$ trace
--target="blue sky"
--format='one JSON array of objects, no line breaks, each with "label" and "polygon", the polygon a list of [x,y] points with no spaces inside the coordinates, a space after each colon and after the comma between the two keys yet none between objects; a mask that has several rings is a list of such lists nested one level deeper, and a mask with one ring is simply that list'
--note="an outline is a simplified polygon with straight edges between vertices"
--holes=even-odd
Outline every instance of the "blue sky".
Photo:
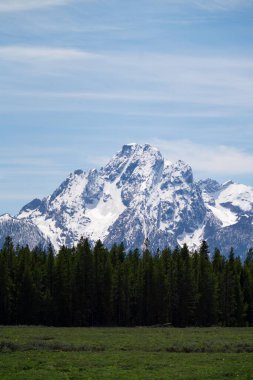
[{"label": "blue sky", "polygon": [[171,160],[183,159],[192,165],[196,178],[212,177],[222,181],[230,179],[253,186],[253,2],[249,0],[99,0],[0,0],[0,214],[7,212],[14,214],[26,203],[36,197],[42,197],[52,192],[71,171],[80,168],[85,169],[102,166],[126,142],[150,143],[160,148],[165,157]]}]

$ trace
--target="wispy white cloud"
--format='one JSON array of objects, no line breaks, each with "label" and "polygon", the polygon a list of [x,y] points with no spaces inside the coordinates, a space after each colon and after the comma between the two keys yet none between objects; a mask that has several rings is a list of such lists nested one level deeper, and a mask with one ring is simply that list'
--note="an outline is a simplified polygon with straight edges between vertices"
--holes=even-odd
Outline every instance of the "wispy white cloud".
[{"label": "wispy white cloud", "polygon": [[52,6],[64,5],[70,2],[70,0],[0,0],[0,12],[10,12],[23,11],[41,8]]},{"label": "wispy white cloud", "polygon": [[146,92],[136,91],[108,91],[86,92],[80,91],[74,92],[70,91],[56,92],[40,92],[26,92],[16,93],[17,96],[22,96],[43,98],[68,99],[100,101],[109,101],[132,102],[169,102],[173,100],[173,98],[169,96],[159,94],[159,93]]},{"label": "wispy white cloud", "polygon": [[[45,29],[51,31],[64,30],[65,32],[84,33],[90,34],[94,33],[95,35],[96,33],[119,32],[124,31],[124,28],[121,27],[116,25],[99,24],[87,25],[79,25],[68,23],[64,24],[60,24],[58,23],[57,25],[53,24],[49,24],[45,25]],[[43,27],[43,25],[40,26]]]},{"label": "wispy white cloud", "polygon": [[240,175],[253,174],[253,155],[237,148],[229,146],[221,145],[212,146],[205,144],[200,144],[187,140],[181,140],[169,141],[156,139],[150,142],[160,148],[166,158],[172,161],[175,161],[181,159],[190,164],[195,172],[197,172],[200,176],[205,177],[218,175],[218,176],[222,175],[227,176]]},{"label": "wispy white cloud", "polygon": [[5,178],[11,174],[11,175],[22,176],[26,175],[27,176],[35,178],[47,177],[51,177],[53,178],[61,176],[63,178],[67,176],[68,174],[65,170],[53,169],[44,167],[42,170],[39,166],[37,169],[19,168],[19,169],[13,167],[12,169],[4,170],[6,171],[1,170],[3,178],[4,177]]},{"label": "wispy white cloud", "polygon": [[7,60],[14,61],[21,61],[30,62],[36,60],[34,59],[52,61],[56,60],[60,61],[82,59],[80,60],[91,59],[98,59],[100,55],[93,53],[84,51],[76,49],[52,48],[48,47],[16,46],[0,46],[0,57]]},{"label": "wispy white cloud", "polygon": [[[214,11],[219,10],[231,10],[244,7],[252,6],[252,0],[189,0],[167,0],[170,4],[178,7],[183,6],[191,6],[199,8],[206,10]],[[0,12],[12,12],[30,10],[49,7],[54,6],[64,5],[70,3],[74,3],[74,0],[0,0]]]},{"label": "wispy white cloud", "polygon": [[195,7],[203,10],[210,11],[224,11],[235,10],[239,8],[245,8],[253,5],[251,0],[168,0],[168,2],[179,9],[186,6],[189,7]]},{"label": "wispy white cloud", "polygon": [[87,157],[86,161],[90,164],[93,165],[95,165],[97,167],[101,167],[107,164],[111,158],[112,157],[107,156],[103,156],[95,155],[93,156]]},{"label": "wispy white cloud", "polygon": [[[0,200],[3,201],[20,201],[25,202],[30,201],[30,200],[35,198],[33,193],[30,194],[26,192],[23,193],[17,192],[6,191],[2,192],[0,191]],[[6,212],[5,210],[4,212]]]},{"label": "wispy white cloud", "polygon": [[[218,110],[213,108],[237,108],[251,109],[253,100],[253,57],[217,56],[197,55],[141,54],[94,53],[77,49],[72,49],[41,47],[2,46],[0,50],[0,59],[4,62],[14,63],[10,67],[5,64],[5,86],[2,86],[3,95],[2,106],[8,108],[6,104],[6,96],[26,98],[32,98],[36,110],[36,100],[40,108],[46,109],[46,101],[50,109],[68,101],[68,108],[77,103],[82,107],[87,100],[102,102],[121,102],[165,104],[187,104],[203,106],[210,106],[210,114]],[[23,90],[8,88],[16,78],[18,84],[23,80]],[[45,90],[52,87],[52,76],[57,78],[52,91]],[[25,107],[23,98],[21,104]],[[38,99],[44,100],[38,103]],[[197,112],[201,112],[201,107]]]},{"label": "wispy white cloud", "polygon": [[191,0],[193,4],[194,5],[198,7],[203,9],[212,11],[219,10],[231,10],[244,7],[252,6],[252,1],[250,0],[200,0]]},{"label": "wispy white cloud", "polygon": [[27,165],[29,165],[29,167],[33,167],[35,166],[39,168],[39,167],[43,167],[54,164],[52,159],[44,158],[33,157],[31,156],[28,158],[20,157],[18,158],[8,157],[6,158],[0,157],[0,168],[3,166],[13,167],[17,168]]},{"label": "wispy white cloud", "polygon": [[28,175],[33,177],[48,176],[60,176],[64,177],[66,174],[66,170],[64,170],[59,158],[63,155],[69,154],[69,150],[67,147],[63,148],[56,147],[54,148],[34,148],[30,146],[22,145],[15,149],[10,148],[6,149],[3,147],[0,152],[0,175],[4,178],[11,176],[19,176]]}]

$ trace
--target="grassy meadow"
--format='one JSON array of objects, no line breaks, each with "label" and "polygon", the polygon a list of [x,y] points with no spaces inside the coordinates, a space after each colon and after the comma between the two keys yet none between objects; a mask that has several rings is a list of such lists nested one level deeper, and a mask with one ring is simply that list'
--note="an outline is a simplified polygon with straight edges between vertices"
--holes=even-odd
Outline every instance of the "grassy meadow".
[{"label": "grassy meadow", "polygon": [[145,380],[164,379],[187,379],[191,380],[204,379],[236,379],[245,380],[253,379],[253,328],[187,328],[183,329],[169,328],[64,328],[42,327],[2,327],[0,329],[0,380],[44,380],[113,379],[141,379]]}]

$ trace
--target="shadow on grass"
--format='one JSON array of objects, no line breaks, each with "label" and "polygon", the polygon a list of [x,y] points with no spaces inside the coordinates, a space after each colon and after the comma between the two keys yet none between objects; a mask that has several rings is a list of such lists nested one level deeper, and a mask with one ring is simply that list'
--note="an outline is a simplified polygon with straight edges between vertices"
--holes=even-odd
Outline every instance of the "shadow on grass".
[{"label": "shadow on grass", "polygon": [[[106,350],[105,346],[99,345],[76,345],[59,342],[50,342],[51,338],[47,337],[46,339],[40,339],[36,338],[36,340],[26,343],[20,344],[7,340],[0,341],[0,352],[4,353],[22,351],[39,351],[58,352],[56,351],[65,352],[102,352]],[[245,343],[227,344],[217,346],[207,342],[203,344],[192,344],[184,345],[176,344],[163,348],[159,348],[140,349],[144,352],[157,352],[180,353],[253,353],[253,345]],[[119,351],[139,351],[136,347],[123,347],[118,348]]]},{"label": "shadow on grass", "polygon": [[0,352],[4,352],[29,351],[52,351],[73,352],[101,352],[105,350],[103,346],[75,345],[68,344],[57,342],[50,342],[41,340],[41,341],[38,340],[23,344],[19,344],[8,341],[0,341]]}]

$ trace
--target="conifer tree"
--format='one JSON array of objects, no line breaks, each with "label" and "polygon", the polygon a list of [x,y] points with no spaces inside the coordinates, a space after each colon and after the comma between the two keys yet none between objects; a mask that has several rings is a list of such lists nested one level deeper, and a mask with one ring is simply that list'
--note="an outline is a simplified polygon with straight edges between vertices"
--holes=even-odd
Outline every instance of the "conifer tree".
[{"label": "conifer tree", "polygon": [[158,249],[156,253],[153,257],[153,312],[154,316],[153,323],[156,324],[162,324],[168,322],[167,317],[167,307],[166,303],[167,291],[168,291],[165,274],[163,268],[163,264],[160,252]]},{"label": "conifer tree", "polygon": [[253,326],[253,249],[251,248],[248,252],[246,258],[243,271],[243,284],[244,298],[247,306],[246,311],[246,315],[249,326]]},{"label": "conifer tree", "polygon": [[36,324],[36,306],[37,298],[36,287],[33,280],[33,275],[31,263],[31,253],[28,247],[20,249],[18,258],[17,275],[18,282],[17,297],[17,312],[19,323],[24,324]]},{"label": "conifer tree", "polygon": [[56,290],[55,294],[56,314],[56,324],[59,325],[68,326],[72,325],[72,315],[73,311],[72,304],[72,271],[73,267],[72,264],[73,260],[72,255],[72,251],[64,246],[63,246],[56,257],[55,274],[55,282]]},{"label": "conifer tree", "polygon": [[193,325],[195,322],[195,316],[196,306],[198,298],[197,289],[197,285],[195,282],[193,270],[192,266],[192,262],[188,248],[185,243],[180,252],[181,260],[180,259],[179,277],[179,281],[178,285],[179,291],[179,325],[184,327],[185,326]]},{"label": "conifer tree", "polygon": [[214,275],[216,279],[217,289],[217,321],[221,322],[222,318],[222,312],[223,304],[222,300],[223,286],[223,275],[224,271],[225,263],[224,257],[221,255],[220,250],[216,248],[214,252],[212,263]]},{"label": "conifer tree", "polygon": [[209,250],[206,241],[203,241],[199,251],[199,267],[198,290],[199,296],[198,300],[197,311],[196,317],[199,325],[205,326],[209,326],[216,323],[217,321],[218,308],[217,307],[217,285],[216,281],[209,258]]},{"label": "conifer tree", "polygon": [[153,263],[152,256],[149,250],[145,249],[143,253],[141,273],[142,277],[141,281],[142,287],[141,300],[142,298],[142,315],[141,319],[142,319],[144,325],[149,325],[154,323],[154,309],[153,302],[154,298],[153,287]]},{"label": "conifer tree", "polygon": [[126,323],[126,319],[127,317],[126,313],[127,303],[127,284],[125,276],[126,274],[125,270],[126,270],[124,263],[125,261],[125,253],[123,244],[119,245],[120,246],[114,245],[112,248],[110,253],[111,257],[112,271],[112,310],[113,322],[117,325],[121,325]]},{"label": "conifer tree", "polygon": [[55,290],[56,285],[55,281],[56,279],[55,260],[54,251],[52,245],[49,245],[49,246],[46,253],[45,274],[45,292],[44,299],[45,309],[44,311],[46,324],[51,325],[55,324],[56,322],[56,312],[55,303],[54,301],[56,297],[56,288]]},{"label": "conifer tree", "polygon": [[80,326],[88,326],[92,324],[92,316],[93,312],[92,308],[93,288],[94,284],[93,275],[93,260],[90,245],[87,239],[81,238],[76,248],[73,260],[73,286],[72,290],[73,294],[72,296],[73,304],[73,321],[75,325]]},{"label": "conifer tree", "polygon": [[135,251],[130,251],[126,259],[128,266],[128,315],[129,313],[128,321],[129,325],[134,326],[140,324],[141,318],[141,312],[142,290],[142,277],[140,267],[140,254],[137,248]]},{"label": "conifer tree", "polygon": [[12,296],[11,292],[12,286],[9,270],[8,264],[7,257],[4,251],[2,250],[1,249],[0,256],[0,323],[2,324],[6,324],[10,323],[10,322],[12,311],[11,306],[12,308]]},{"label": "conifer tree", "polygon": [[111,306],[111,290],[112,274],[112,270],[108,252],[105,248],[100,240],[96,244],[94,248],[94,323],[98,325],[108,324],[110,322],[112,313]]},{"label": "conifer tree", "polygon": [[161,267],[162,269],[161,282],[163,285],[163,291],[161,294],[161,301],[163,305],[163,319],[164,323],[171,323],[172,321],[172,291],[173,293],[172,286],[172,254],[170,249],[166,247],[162,252],[160,259]]},{"label": "conifer tree", "polygon": [[181,321],[180,320],[180,294],[179,290],[180,276],[180,266],[181,264],[180,251],[178,247],[176,247],[173,251],[172,253],[171,270],[170,282],[171,286],[171,321],[174,326],[180,326]]}]

